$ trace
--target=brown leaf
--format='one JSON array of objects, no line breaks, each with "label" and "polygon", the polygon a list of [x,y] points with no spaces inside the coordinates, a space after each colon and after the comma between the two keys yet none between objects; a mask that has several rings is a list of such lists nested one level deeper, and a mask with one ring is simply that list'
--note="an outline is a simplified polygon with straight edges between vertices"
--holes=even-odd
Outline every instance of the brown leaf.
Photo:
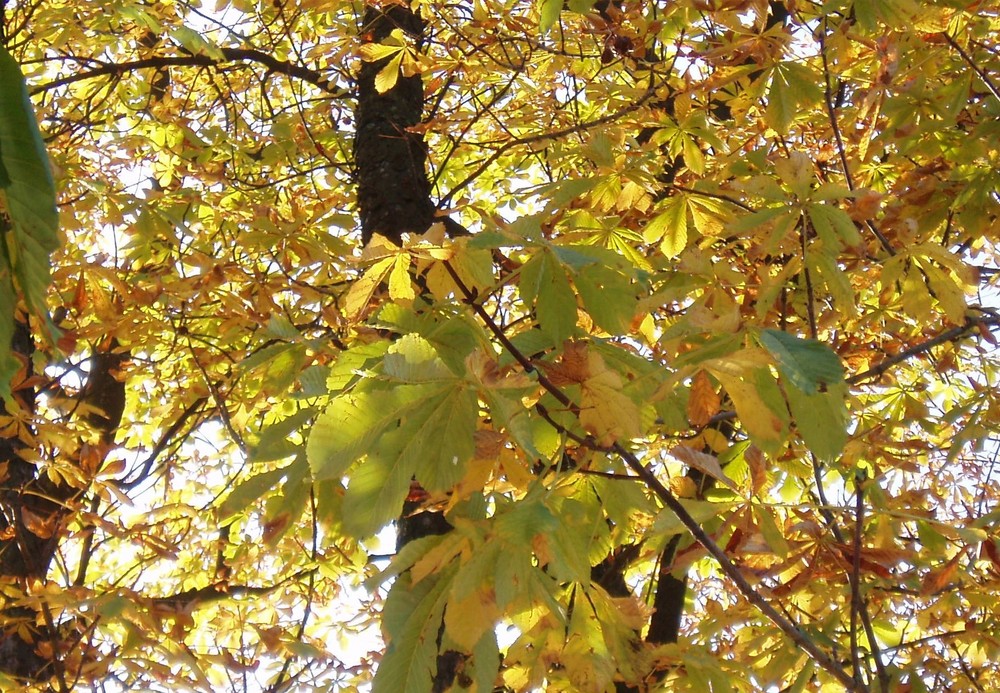
[{"label": "brown leaf", "polygon": [[56,523],[56,519],[54,515],[44,516],[37,514],[26,508],[22,507],[21,512],[22,523],[31,533],[43,539],[47,539],[52,537],[55,530]]},{"label": "brown leaf", "polygon": [[536,363],[546,374],[553,384],[559,387],[570,384],[583,382],[589,378],[591,374],[588,360],[587,343],[582,341],[565,341],[563,349],[563,353],[556,363],[540,362]]},{"label": "brown leaf", "polygon": [[688,419],[693,426],[700,427],[707,425],[711,419],[720,409],[721,401],[719,396],[707,373],[700,369],[693,379],[687,407]]},{"label": "brown leaf", "polygon": [[931,595],[939,592],[945,588],[952,580],[957,569],[962,553],[958,553],[943,566],[927,573],[921,582],[920,593],[923,596]]},{"label": "brown leaf", "polygon": [[670,450],[669,454],[680,461],[697,470],[717,480],[733,490],[738,490],[736,483],[723,471],[717,458],[713,455],[703,453],[686,446],[680,445]]},{"label": "brown leaf", "polygon": [[744,454],[744,458],[750,471],[751,489],[753,493],[758,493],[767,481],[767,468],[762,450],[751,444],[746,450]]}]

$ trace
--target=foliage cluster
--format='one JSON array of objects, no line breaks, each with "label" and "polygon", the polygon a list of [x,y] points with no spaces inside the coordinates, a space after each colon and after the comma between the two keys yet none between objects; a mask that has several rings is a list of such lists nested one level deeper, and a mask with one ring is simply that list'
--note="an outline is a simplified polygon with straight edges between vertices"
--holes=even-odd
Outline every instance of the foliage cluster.
[{"label": "foliage cluster", "polygon": [[[348,2],[344,0],[120,0],[98,3],[34,0],[0,8],[0,185],[5,213],[0,278],[3,397],[0,482],[0,687],[47,690],[301,690],[373,686],[381,691],[494,690],[998,690],[1000,569],[996,281],[1000,174],[1000,8],[996,0],[674,0],[500,0]],[[374,538],[385,527],[422,516],[442,519],[448,531],[410,535],[398,551]],[[405,122],[399,95],[416,93],[419,118],[365,141],[373,117]],[[385,650],[356,652],[380,628]]]}]

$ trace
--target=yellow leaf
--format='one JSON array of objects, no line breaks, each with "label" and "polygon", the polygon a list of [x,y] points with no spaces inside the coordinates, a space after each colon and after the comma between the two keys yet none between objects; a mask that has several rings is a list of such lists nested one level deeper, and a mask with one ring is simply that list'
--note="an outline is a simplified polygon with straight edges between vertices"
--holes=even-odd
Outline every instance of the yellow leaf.
[{"label": "yellow leaf", "polygon": [[706,454],[686,446],[678,445],[671,449],[669,454],[676,459],[722,483],[733,490],[739,489],[733,480],[725,474],[717,458],[713,455]]},{"label": "yellow leaf", "polygon": [[582,383],[582,392],[580,420],[586,430],[596,436],[601,445],[608,445],[619,440],[641,436],[641,418],[638,405],[622,392],[623,384],[620,376],[607,368],[599,354],[591,352],[588,356],[590,377]]},{"label": "yellow leaf", "polygon": [[405,253],[401,253],[396,256],[389,276],[388,285],[390,298],[394,300],[412,300],[415,296],[409,272],[410,260],[410,256]]},{"label": "yellow leaf", "polygon": [[733,401],[741,422],[748,432],[767,449],[768,445],[775,446],[783,440],[784,422],[778,414],[770,410],[760,396],[755,385],[730,374],[712,369],[713,374],[722,384],[728,395]]},{"label": "yellow leaf", "polygon": [[483,635],[494,627],[500,613],[491,590],[484,586],[472,591],[461,600],[449,601],[444,617],[445,630],[448,636],[467,651],[472,651]]},{"label": "yellow leaf", "polygon": [[399,53],[382,68],[376,76],[375,81],[375,85],[376,91],[380,94],[386,93],[394,87],[398,79],[401,67],[402,53]]},{"label": "yellow leaf", "polygon": [[387,257],[380,260],[367,270],[363,276],[352,285],[345,298],[344,305],[345,314],[352,320],[359,318],[369,304],[375,291],[395,263],[395,257]]}]

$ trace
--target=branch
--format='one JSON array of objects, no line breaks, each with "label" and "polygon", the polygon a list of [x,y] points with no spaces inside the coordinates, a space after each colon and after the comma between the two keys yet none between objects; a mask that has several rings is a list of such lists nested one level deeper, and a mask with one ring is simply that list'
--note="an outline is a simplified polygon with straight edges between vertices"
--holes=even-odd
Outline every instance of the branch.
[{"label": "branch", "polygon": [[143,463],[137,476],[130,481],[124,480],[117,482],[117,487],[123,490],[130,490],[139,484],[147,478],[155,461],[171,441],[187,420],[203,405],[207,402],[207,397],[200,397],[190,404],[163,434]]},{"label": "branch", "polygon": [[175,610],[190,610],[231,597],[262,596],[269,594],[283,585],[295,580],[305,577],[312,577],[317,569],[313,568],[297,572],[271,585],[263,586],[237,585],[229,585],[223,582],[214,583],[201,588],[191,589],[171,595],[159,597],[153,597],[142,601],[152,606]]},{"label": "branch", "polygon": [[[735,585],[741,594],[806,653],[850,691],[858,690],[853,679],[840,664],[819,648],[796,624],[780,613],[754,589],[722,549],[704,530],[680,502],[634,454],[618,442],[607,448],[588,441],[590,448],[602,452],[612,452],[625,462],[646,485],[678,518],[694,537],[716,560],[721,570]],[[487,328],[509,352],[526,372],[534,373],[540,385],[558,401],[572,411],[580,411],[575,402],[541,372],[537,370],[526,356],[518,350],[482,306],[477,302],[475,293],[466,286],[449,262],[441,262],[463,296],[465,301],[483,321]],[[565,432],[564,427],[560,426],[561,432]]]},{"label": "branch", "polygon": [[648,89],[640,98],[619,110],[599,118],[555,131],[512,140],[500,145],[496,151],[484,160],[477,168],[442,197],[437,205],[439,209],[443,208],[454,198],[455,194],[467,187],[481,175],[498,159],[507,151],[519,145],[527,145],[586,131],[612,122],[641,108],[655,93],[655,89]]},{"label": "branch", "polygon": [[941,33],[951,47],[957,51],[962,58],[976,73],[984,83],[995,98],[1000,102],[1000,90],[993,82],[986,71],[978,66],[973,59],[952,37],[947,31]]},{"label": "branch", "polygon": [[31,95],[42,93],[70,84],[103,76],[120,76],[125,73],[148,68],[164,68],[172,66],[191,66],[216,67],[229,62],[254,62],[267,67],[269,72],[275,72],[300,79],[337,98],[343,98],[349,94],[349,90],[337,87],[315,70],[301,65],[278,59],[271,55],[255,49],[229,48],[220,48],[225,59],[219,60],[206,55],[198,54],[171,56],[156,56],[144,59],[122,63],[103,63],[97,68],[57,79],[34,88],[30,91]]},{"label": "branch", "polygon": [[966,337],[981,327],[995,327],[1000,325],[1000,319],[994,316],[986,317],[976,317],[968,316],[964,325],[954,327],[927,340],[902,351],[895,355],[887,358],[867,370],[845,379],[847,383],[853,385],[866,380],[880,377],[892,367],[913,357],[925,353],[935,347],[944,343],[957,341]]}]

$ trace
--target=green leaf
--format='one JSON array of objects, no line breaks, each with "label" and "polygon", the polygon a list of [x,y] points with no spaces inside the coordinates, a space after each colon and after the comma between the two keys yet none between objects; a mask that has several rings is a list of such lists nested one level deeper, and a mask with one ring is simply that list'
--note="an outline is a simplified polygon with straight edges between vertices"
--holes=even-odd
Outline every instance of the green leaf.
[{"label": "green leaf", "polygon": [[221,61],[226,61],[225,53],[217,46],[206,39],[201,32],[186,26],[179,26],[171,32],[172,37],[176,40],[189,52],[198,55],[204,55],[214,60]]},{"label": "green leaf", "polygon": [[564,269],[551,253],[545,253],[543,270],[538,287],[537,306],[539,328],[548,335],[556,345],[560,344],[574,333],[577,323],[577,305],[575,297]]},{"label": "green leaf", "polygon": [[13,340],[15,329],[15,316],[17,304],[17,295],[12,280],[6,253],[3,253],[4,264],[0,268],[0,398],[5,398],[10,395],[11,379],[18,370],[19,362],[10,346]]},{"label": "green leaf", "polygon": [[342,509],[342,521],[346,532],[357,539],[374,535],[382,528],[399,517],[416,469],[417,460],[410,456],[369,454],[364,463],[360,464],[350,478]]},{"label": "green leaf", "polygon": [[317,412],[316,408],[310,407],[299,411],[288,417],[266,428],[261,432],[258,442],[249,455],[249,459],[254,462],[277,460],[288,456],[298,449],[299,445],[290,442],[286,438],[294,432],[299,430],[303,425],[315,416]]},{"label": "green leaf", "polygon": [[843,382],[844,370],[839,358],[828,346],[812,339],[805,339],[778,330],[764,329],[759,336],[760,343],[772,354],[776,361],[781,374],[806,395],[811,395],[829,386]]},{"label": "green leaf", "polygon": [[326,386],[330,392],[336,394],[345,389],[359,377],[358,372],[366,368],[372,362],[382,358],[391,345],[389,341],[381,340],[368,344],[362,344],[340,353],[336,361],[330,368],[326,382]]},{"label": "green leaf", "polygon": [[383,371],[386,376],[407,383],[415,383],[453,379],[452,373],[441,360],[433,345],[427,340],[416,334],[406,334],[392,345],[385,357]]},{"label": "green leaf", "polygon": [[563,0],[541,0],[539,12],[540,12],[539,28],[541,33],[546,33],[555,23],[558,19],[563,5]]},{"label": "green leaf", "polygon": [[772,70],[770,86],[768,91],[765,118],[768,125],[781,135],[785,135],[797,114],[808,110],[809,102],[822,99],[822,91],[818,85],[817,75],[805,65],[795,61],[784,61],[775,65]]},{"label": "green leaf", "polygon": [[578,271],[574,280],[585,308],[597,325],[612,335],[628,334],[637,306],[636,291],[630,279],[626,276],[605,265],[596,264],[585,267]]},{"label": "green leaf", "polygon": [[435,579],[425,579],[412,586],[407,576],[402,577],[393,584],[383,610],[383,632],[392,634],[374,679],[372,688],[375,693],[430,693],[437,664],[437,648],[438,636],[454,567],[449,566]]},{"label": "green leaf", "polygon": [[831,461],[840,456],[847,441],[847,411],[845,403],[847,388],[846,384],[831,385],[826,392],[819,392],[809,395],[794,386],[786,388],[789,406],[797,428],[807,447],[821,460]]},{"label": "green leaf", "polygon": [[12,281],[15,277],[29,309],[45,319],[52,333],[56,330],[48,320],[45,299],[50,277],[50,253],[58,247],[58,216],[54,182],[46,151],[19,65],[4,47],[0,46],[0,178],[6,210],[12,225],[13,234],[6,236],[0,257],[0,349],[4,355],[0,360],[0,392],[7,393],[10,379],[17,367],[16,361],[8,354],[13,334],[17,295]]},{"label": "green leaf", "polygon": [[832,251],[838,250],[842,245],[853,247],[860,245],[861,239],[855,223],[845,211],[831,204],[817,203],[808,204],[807,211],[813,227],[828,249]]},{"label": "green leaf", "polygon": [[252,477],[241,483],[234,488],[220,505],[218,509],[218,516],[219,522],[224,523],[245,509],[251,504],[280,483],[287,472],[285,468],[266,471]]},{"label": "green leaf", "polygon": [[340,396],[318,417],[310,434],[307,446],[307,457],[315,479],[339,479],[351,464],[365,455],[372,447],[375,439],[391,426],[396,426],[400,413],[395,411],[396,403],[391,393],[378,391],[350,393]]}]

